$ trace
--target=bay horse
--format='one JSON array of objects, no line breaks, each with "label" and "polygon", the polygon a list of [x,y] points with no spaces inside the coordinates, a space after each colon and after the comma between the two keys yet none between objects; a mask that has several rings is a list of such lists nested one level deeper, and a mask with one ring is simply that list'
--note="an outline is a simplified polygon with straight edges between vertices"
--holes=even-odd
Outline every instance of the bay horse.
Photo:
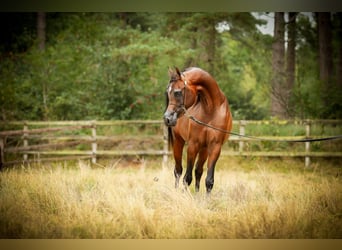
[{"label": "bay horse", "polygon": [[[191,184],[193,178],[192,173],[196,158],[195,173],[196,182],[195,187],[196,192],[199,192],[200,181],[203,171],[203,165],[208,159],[207,166],[207,174],[205,182],[207,194],[211,193],[214,183],[214,176],[215,166],[221,152],[221,145],[228,139],[232,126],[232,117],[227,99],[215,80],[208,72],[196,67],[189,68],[182,72],[176,66],[174,70],[169,70],[170,80],[166,92],[166,102],[167,106],[164,115],[164,122],[168,129],[168,136],[169,142],[173,149],[173,154],[175,162],[174,174],[175,176],[175,187],[178,187],[180,178],[183,170],[182,163],[182,159],[183,147],[187,141],[187,166],[183,181],[186,188]],[[189,117],[196,117],[197,122]],[[228,133],[222,133],[223,130]]]}]

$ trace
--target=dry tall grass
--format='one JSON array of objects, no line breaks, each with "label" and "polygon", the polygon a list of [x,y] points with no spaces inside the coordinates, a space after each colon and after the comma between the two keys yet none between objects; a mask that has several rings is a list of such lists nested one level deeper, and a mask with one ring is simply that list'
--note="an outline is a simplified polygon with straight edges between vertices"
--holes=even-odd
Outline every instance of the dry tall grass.
[{"label": "dry tall grass", "polygon": [[90,168],[87,164],[80,162],[77,167],[49,166],[37,168],[30,167],[8,170],[0,173],[0,238],[211,238],[342,238],[342,179],[310,171],[271,171],[259,164],[253,170],[245,171],[230,169],[217,169],[214,189],[210,198],[206,196],[203,182],[200,193],[195,193],[192,186],[187,191],[174,189],[174,180],[172,168],[161,169],[142,166],[138,168]]}]

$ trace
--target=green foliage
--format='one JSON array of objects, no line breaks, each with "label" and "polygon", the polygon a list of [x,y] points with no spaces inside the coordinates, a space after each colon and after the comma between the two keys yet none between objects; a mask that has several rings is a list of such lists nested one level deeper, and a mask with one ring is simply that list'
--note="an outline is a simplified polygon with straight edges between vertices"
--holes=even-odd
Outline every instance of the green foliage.
[{"label": "green foliage", "polygon": [[[271,75],[271,36],[261,34],[255,26],[264,23],[249,13],[47,13],[46,24],[46,45],[44,51],[38,51],[36,38],[36,13],[24,14],[2,14],[2,18],[4,29],[12,39],[1,41],[0,51],[2,59],[0,63],[0,120],[42,120],[123,119],[160,119],[164,109],[164,93],[168,80],[168,68],[175,66],[182,68],[193,66],[202,67],[213,75],[228,98],[235,119],[260,119],[267,118],[269,114],[269,90]],[[298,56],[298,77],[292,101],[296,103],[294,113],[302,118],[327,116],[333,118],[332,110],[340,107],[338,92],[332,91],[336,95],[332,104],[328,107],[322,104],[315,57],[317,48],[314,29],[305,18],[300,18],[298,22],[299,37]],[[14,32],[8,28],[11,24],[14,28]],[[6,20],[13,22],[6,26]]]},{"label": "green foliage", "polygon": [[[236,119],[262,119],[267,117],[269,102],[268,94],[269,95],[268,87],[270,76],[270,68],[265,67],[267,64],[271,55],[269,51],[262,47],[259,41],[248,38],[244,39],[241,45],[241,41],[235,40],[229,32],[222,35],[222,42],[228,46],[223,46],[220,52],[224,61],[224,70],[220,70],[217,79],[219,83],[225,83],[221,87],[228,97],[233,113],[233,117]],[[261,48],[257,51],[253,50],[257,46]]]},{"label": "green foliage", "polygon": [[[341,86],[335,85],[328,89],[324,88],[323,84],[319,79],[319,72],[317,27],[307,16],[299,15],[297,24],[298,28],[297,35],[297,65],[296,63],[297,71],[297,83],[294,88],[294,94],[291,101],[295,104],[293,112],[300,118],[319,118],[334,119],[342,117],[341,108],[341,97],[342,93]],[[336,51],[341,38],[336,37],[336,35],[333,44]],[[329,100],[329,104],[325,103],[326,98]]]}]

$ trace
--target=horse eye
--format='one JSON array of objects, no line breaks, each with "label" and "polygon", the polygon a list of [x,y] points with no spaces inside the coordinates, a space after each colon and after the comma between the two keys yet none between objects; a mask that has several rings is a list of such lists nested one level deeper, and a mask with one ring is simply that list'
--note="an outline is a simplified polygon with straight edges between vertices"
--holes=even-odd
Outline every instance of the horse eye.
[{"label": "horse eye", "polygon": [[174,90],[174,95],[177,99],[177,97],[181,97],[182,95],[182,91],[180,90],[176,90],[175,92]]}]

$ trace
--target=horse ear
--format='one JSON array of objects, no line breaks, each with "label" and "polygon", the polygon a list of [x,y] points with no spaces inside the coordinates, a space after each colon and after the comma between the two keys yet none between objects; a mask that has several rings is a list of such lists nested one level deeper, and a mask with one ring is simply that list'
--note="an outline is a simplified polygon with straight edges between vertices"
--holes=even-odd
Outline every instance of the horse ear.
[{"label": "horse ear", "polygon": [[168,67],[168,73],[170,77],[174,74],[174,73],[173,69],[170,67]]},{"label": "horse ear", "polygon": [[179,69],[177,68],[179,67],[175,67],[175,69],[179,77],[181,78],[181,73]]},{"label": "horse ear", "polygon": [[176,66],[175,68],[177,73],[179,77],[182,81],[184,81],[185,84],[187,84],[187,81],[186,81],[184,73],[180,72],[180,71]]}]

